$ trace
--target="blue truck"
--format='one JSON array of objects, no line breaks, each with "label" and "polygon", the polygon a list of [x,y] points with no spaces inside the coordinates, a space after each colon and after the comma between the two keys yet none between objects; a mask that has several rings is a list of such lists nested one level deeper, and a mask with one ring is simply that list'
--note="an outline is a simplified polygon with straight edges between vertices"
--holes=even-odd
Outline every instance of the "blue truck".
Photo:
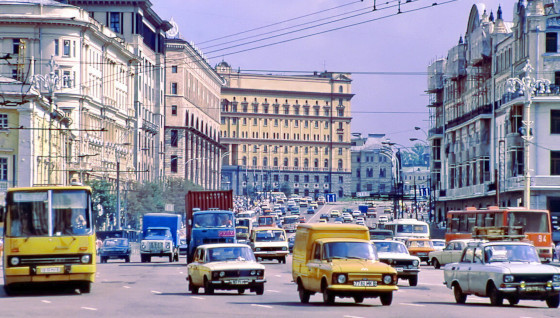
[{"label": "blue truck", "polygon": [[204,244],[223,243],[237,243],[235,227],[235,216],[233,212],[233,193],[231,189],[226,191],[188,191],[185,198],[186,226],[186,233],[188,248],[187,259],[187,263],[192,262],[195,250],[199,246]]},{"label": "blue truck", "polygon": [[140,250],[141,262],[150,262],[153,256],[162,257],[169,257],[169,262],[178,261],[179,259],[179,231],[181,227],[181,216],[177,214],[163,213],[148,213],[143,215],[143,222],[142,231],[143,237],[140,246]]}]

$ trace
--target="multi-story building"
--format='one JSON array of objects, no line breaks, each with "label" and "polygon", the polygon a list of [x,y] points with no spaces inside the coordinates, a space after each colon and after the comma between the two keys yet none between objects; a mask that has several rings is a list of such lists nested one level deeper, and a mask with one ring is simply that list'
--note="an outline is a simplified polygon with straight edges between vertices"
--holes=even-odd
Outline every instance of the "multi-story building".
[{"label": "multi-story building", "polygon": [[[132,125],[132,151],[131,155],[135,163],[137,180],[141,182],[158,180],[163,178],[164,140],[164,130],[165,56],[165,34],[172,26],[168,21],[164,21],[153,11],[151,2],[147,0],[115,1],[109,0],[64,0],[63,2],[77,6],[86,10],[90,16],[106,28],[114,32],[112,41],[129,44],[133,49],[134,57],[130,59],[131,72],[125,73],[118,70],[103,70],[101,77],[105,79],[116,79],[108,82],[113,83],[118,79],[125,77],[133,83],[133,88],[127,96],[132,99],[128,104],[134,111],[129,120]],[[112,66],[111,61],[106,61],[100,57],[110,56],[102,47],[98,64],[99,68]],[[115,103],[114,99],[105,97],[105,104],[110,106]],[[119,87],[110,86],[113,90]]]},{"label": "multi-story building", "polygon": [[[511,206],[526,206],[560,212],[560,96],[560,54],[558,42],[560,27],[560,1],[556,0],[517,1],[513,6],[514,17],[512,22],[504,22],[501,7],[497,8],[495,20],[493,13],[480,4],[472,7],[467,24],[466,40],[451,48],[446,59],[438,60],[429,66],[428,92],[430,97],[431,128],[428,135],[432,149],[431,178],[437,201],[436,216],[440,221],[447,211],[468,206],[485,207],[490,205]],[[527,77],[547,81],[553,85],[539,85],[535,90],[527,89],[522,93],[508,91],[513,80]],[[527,69],[528,64],[534,71]]]},{"label": "multi-story building", "polygon": [[185,41],[179,38],[166,39],[166,73],[167,91],[165,95],[166,100],[165,147],[165,177],[177,177],[184,178],[206,189],[220,189],[221,158],[223,150],[223,146],[219,144],[220,124],[220,95],[222,83],[222,79],[203,57],[198,50]]},{"label": "multi-story building", "polygon": [[[135,171],[131,145],[134,139],[135,111],[133,104],[133,64],[136,60],[132,46],[122,42],[116,33],[93,19],[89,13],[77,7],[53,1],[22,0],[15,2],[0,2],[0,50],[5,62],[0,64],[1,74],[11,74],[14,80],[0,89],[0,121],[3,129],[0,133],[0,168],[3,181],[8,181],[9,186],[29,186],[41,184],[69,184],[72,180],[83,181],[93,178],[117,179],[117,161],[121,171]],[[123,172],[122,181],[134,178],[134,174]]]},{"label": "multi-story building", "polygon": [[222,187],[233,189],[235,193],[251,195],[261,192],[278,191],[303,195],[317,195],[325,193],[335,193],[340,196],[350,195],[351,174],[350,135],[350,100],[352,99],[350,74],[325,72],[311,75],[271,75],[249,74],[235,71],[225,62],[220,62],[216,68],[219,74],[225,79],[226,83],[222,89],[221,116],[221,143],[225,145],[229,154],[224,161]]},{"label": "multi-story building", "polygon": [[353,197],[359,192],[367,192],[371,195],[385,195],[391,192],[395,181],[392,172],[392,159],[382,151],[387,147],[382,143],[388,141],[384,134],[369,134],[365,138],[359,133],[355,133],[352,138],[351,157],[352,180],[351,193]]}]

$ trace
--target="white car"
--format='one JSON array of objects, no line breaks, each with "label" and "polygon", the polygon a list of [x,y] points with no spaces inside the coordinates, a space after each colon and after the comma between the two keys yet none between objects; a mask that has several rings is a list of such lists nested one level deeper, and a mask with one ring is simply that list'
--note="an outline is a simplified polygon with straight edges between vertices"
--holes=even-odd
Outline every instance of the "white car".
[{"label": "white car", "polygon": [[343,219],[345,223],[350,222],[354,221],[353,220],[353,216],[348,213],[344,213],[342,216]]},{"label": "white car", "polygon": [[389,222],[389,220],[387,216],[385,215],[381,215],[380,217],[379,215],[378,222],[379,224],[380,222],[380,224]]},{"label": "white car", "polygon": [[399,279],[404,279],[408,280],[410,286],[417,286],[420,260],[418,257],[410,255],[404,243],[392,240],[372,240],[372,242],[376,247],[379,260],[391,266],[397,270],[397,275]]},{"label": "white car", "polygon": [[361,222],[359,221],[364,222],[365,222],[365,219],[362,217],[358,217],[354,220],[356,220],[356,222]]},{"label": "white car", "polygon": [[353,210],[355,211],[352,211],[352,216],[354,217],[358,217],[362,215],[361,211],[357,210]]}]

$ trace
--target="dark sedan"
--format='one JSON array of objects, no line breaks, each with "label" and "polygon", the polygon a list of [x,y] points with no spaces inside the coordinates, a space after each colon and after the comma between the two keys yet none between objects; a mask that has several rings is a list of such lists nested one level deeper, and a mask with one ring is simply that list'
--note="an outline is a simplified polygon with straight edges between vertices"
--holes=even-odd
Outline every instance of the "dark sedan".
[{"label": "dark sedan", "polygon": [[106,263],[108,259],[124,259],[125,262],[130,262],[131,248],[129,240],[125,238],[108,238],[104,240],[102,245],[100,249],[100,263]]}]

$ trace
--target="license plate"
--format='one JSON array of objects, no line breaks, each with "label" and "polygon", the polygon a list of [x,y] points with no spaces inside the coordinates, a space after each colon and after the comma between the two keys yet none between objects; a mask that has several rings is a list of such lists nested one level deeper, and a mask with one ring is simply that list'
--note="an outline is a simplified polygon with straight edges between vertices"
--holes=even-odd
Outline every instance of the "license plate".
[{"label": "license plate", "polygon": [[524,289],[528,292],[539,292],[544,291],[544,288],[541,286],[528,286]]},{"label": "license plate", "polygon": [[246,284],[249,282],[245,280],[233,280],[232,279],[231,284],[235,285],[239,285]]},{"label": "license plate", "polygon": [[377,285],[377,281],[354,281],[353,284],[356,287],[376,287]]},{"label": "license plate", "polygon": [[396,270],[398,272],[402,272],[403,270],[403,268],[401,267],[397,267]]},{"label": "license plate", "polygon": [[38,273],[41,274],[49,274],[62,273],[63,268],[61,267],[39,267],[38,269]]}]

